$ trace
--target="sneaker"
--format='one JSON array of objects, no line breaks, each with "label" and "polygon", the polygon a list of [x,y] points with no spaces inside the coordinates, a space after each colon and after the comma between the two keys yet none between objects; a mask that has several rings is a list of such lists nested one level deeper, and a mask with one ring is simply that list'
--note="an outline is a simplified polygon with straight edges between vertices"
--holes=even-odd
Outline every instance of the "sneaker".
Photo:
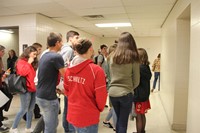
[{"label": "sneaker", "polygon": [[35,119],[37,119],[41,117],[41,114],[37,114],[36,116],[35,114]]},{"label": "sneaker", "polygon": [[10,131],[9,130],[9,128],[3,125],[0,127],[0,132],[2,133]]},{"label": "sneaker", "polygon": [[33,132],[33,129],[31,128],[27,129],[26,127],[25,129],[25,133],[29,133]]},{"label": "sneaker", "polygon": [[8,117],[4,117],[3,115],[3,121],[8,120]]},{"label": "sneaker", "polygon": [[12,128],[8,131],[11,133],[19,133],[18,129],[16,128],[14,129]]},{"label": "sneaker", "polygon": [[130,120],[133,121],[134,121],[134,120],[136,117],[137,116],[130,115]]},{"label": "sneaker", "polygon": [[105,127],[112,128],[113,128],[113,127],[110,122],[104,122],[103,120],[103,124]]}]

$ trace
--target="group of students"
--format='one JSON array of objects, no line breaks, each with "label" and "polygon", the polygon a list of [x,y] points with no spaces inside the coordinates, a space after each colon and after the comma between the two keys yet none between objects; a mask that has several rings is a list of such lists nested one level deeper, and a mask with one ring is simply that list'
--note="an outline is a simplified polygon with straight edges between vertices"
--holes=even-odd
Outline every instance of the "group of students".
[{"label": "group of students", "polygon": [[[63,46],[62,35],[59,33],[51,32],[47,38],[47,44],[48,48],[41,56],[39,63],[37,58],[38,50],[32,46],[27,47],[19,58],[16,64],[16,73],[26,77],[28,92],[24,94],[20,94],[21,107],[10,130],[11,133],[18,133],[18,124],[25,113],[27,113],[26,120],[27,118],[25,132],[34,132],[31,127],[33,109],[36,102],[39,106],[42,115],[36,127],[43,125],[40,129],[44,130],[44,133],[56,133],[56,130],[58,123],[59,103],[57,93],[65,95],[63,117],[63,125],[65,132],[76,133],[97,133],[100,114],[104,109],[108,92],[110,101],[113,107],[113,111],[116,115],[116,122],[115,131],[118,133],[126,133],[127,131],[128,118],[132,108],[132,103],[135,102],[136,121],[137,133],[145,133],[145,129],[146,119],[145,114],[150,107],[149,97],[151,73],[149,66],[148,56],[146,51],[142,48],[137,49],[135,41],[132,35],[128,32],[122,32],[117,42],[113,47],[107,58],[104,62],[106,65],[108,71],[105,75],[105,73],[101,66],[94,64],[92,59],[94,55],[94,51],[91,40],[85,39],[79,39],[79,33],[75,31],[69,31],[66,36],[67,42]],[[64,91],[57,87],[58,83],[63,81]],[[98,62],[103,63],[104,57],[98,57]],[[37,76],[37,89],[33,79]],[[142,97],[144,93],[146,97]]]},{"label": "group of students", "polygon": [[[118,133],[126,133],[127,131],[128,119],[131,111],[137,113],[136,119],[136,123],[137,133],[145,133],[145,129],[146,121],[145,113],[150,109],[149,94],[150,96],[150,80],[152,75],[149,66],[149,62],[147,53],[145,49],[141,48],[137,48],[135,41],[132,35],[127,32],[123,32],[120,36],[116,44],[110,46],[108,54],[106,58],[107,66],[108,70],[105,70],[109,82],[108,87],[108,92],[111,105],[111,108],[106,118],[103,122],[104,125],[111,128]],[[113,125],[109,122],[111,115],[113,118]],[[136,106],[132,109],[132,105]],[[102,61],[96,61],[100,63]]]}]

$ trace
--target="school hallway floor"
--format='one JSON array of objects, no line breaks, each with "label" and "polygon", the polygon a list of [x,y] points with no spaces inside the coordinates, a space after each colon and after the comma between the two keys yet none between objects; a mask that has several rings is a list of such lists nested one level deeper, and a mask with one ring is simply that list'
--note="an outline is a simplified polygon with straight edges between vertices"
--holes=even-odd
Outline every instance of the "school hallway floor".
[{"label": "school hallway floor", "polygon": [[[156,91],[153,93],[151,93],[150,97],[151,107],[152,109],[148,111],[148,112],[146,115],[147,122],[146,127],[146,133],[186,133],[184,132],[178,132],[170,130],[170,127],[165,113],[163,109],[163,107],[160,101],[159,94],[160,93]],[[6,125],[6,126],[11,127],[12,124],[15,116],[18,111],[19,111],[20,101],[19,97],[18,95],[14,95],[10,110],[8,112],[4,112],[4,116],[8,117],[8,120],[2,122]],[[110,128],[104,127],[102,123],[106,116],[109,110],[109,108],[105,108],[103,112],[101,114],[99,125],[99,133],[114,133],[114,131]],[[134,131],[136,131],[135,121],[136,120],[132,121],[129,120],[127,133],[131,133]],[[59,124],[57,128],[57,133],[64,133],[64,131],[62,127],[62,120],[61,122],[62,112],[60,116],[59,114]],[[25,121],[22,119],[18,127],[20,133],[24,133],[25,125]],[[34,128],[36,123],[38,119],[33,119],[32,128]],[[63,96],[61,96],[61,111],[63,108]]]}]

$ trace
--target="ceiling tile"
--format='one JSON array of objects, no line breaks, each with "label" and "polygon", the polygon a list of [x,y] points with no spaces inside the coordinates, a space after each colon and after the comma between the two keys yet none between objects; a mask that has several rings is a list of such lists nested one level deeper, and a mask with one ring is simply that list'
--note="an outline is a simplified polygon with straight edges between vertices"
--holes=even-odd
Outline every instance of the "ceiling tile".
[{"label": "ceiling tile", "polygon": [[[167,16],[174,4],[178,0],[81,0],[77,1],[69,0],[0,0],[1,4],[0,5],[0,16],[12,15],[28,13],[39,13],[61,22],[62,23],[75,27],[88,33],[100,36],[104,35],[106,37],[118,37],[121,32],[126,31],[130,32],[136,36],[159,36],[161,28],[160,27],[163,23],[166,16]],[[99,28],[94,25],[96,23],[113,23],[115,22],[131,22],[132,27],[120,28],[117,29],[113,28]],[[86,15],[103,15],[103,18],[88,18],[82,17]]]},{"label": "ceiling tile", "polygon": [[1,1],[1,5],[5,6],[3,7],[17,6],[18,6],[33,5],[43,3],[50,3],[53,1],[49,0],[1,0],[0,3]]}]

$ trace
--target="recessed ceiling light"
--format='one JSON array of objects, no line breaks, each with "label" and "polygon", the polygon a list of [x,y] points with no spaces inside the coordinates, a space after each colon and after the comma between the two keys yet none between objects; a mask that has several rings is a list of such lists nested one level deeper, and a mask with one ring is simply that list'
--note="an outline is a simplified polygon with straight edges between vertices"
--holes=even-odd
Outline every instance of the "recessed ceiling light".
[{"label": "recessed ceiling light", "polygon": [[132,26],[131,23],[102,23],[98,24],[94,24],[98,27],[128,27]]},{"label": "recessed ceiling light", "polygon": [[0,30],[0,32],[7,33],[11,33],[9,34],[15,33],[11,30]]}]

